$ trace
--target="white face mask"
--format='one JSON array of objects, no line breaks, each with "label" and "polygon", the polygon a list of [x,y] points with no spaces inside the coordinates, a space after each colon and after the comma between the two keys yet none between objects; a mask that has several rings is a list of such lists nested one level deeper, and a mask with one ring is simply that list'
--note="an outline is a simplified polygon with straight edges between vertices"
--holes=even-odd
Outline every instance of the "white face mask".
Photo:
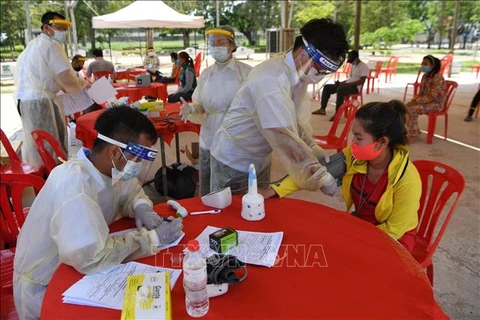
[{"label": "white face mask", "polygon": [[142,162],[136,162],[129,160],[127,160],[127,162],[125,166],[122,171],[118,170],[112,160],[113,167],[112,170],[112,185],[119,181],[126,181],[138,176],[140,173],[142,166]]},{"label": "white face mask", "polygon": [[318,74],[318,71],[313,67],[312,67],[307,74],[303,74],[301,77],[301,80],[307,83],[312,84],[318,83],[323,79],[325,75],[323,74]]},{"label": "white face mask", "polygon": [[154,57],[155,53],[154,52],[150,52],[149,51],[148,56],[153,57]]},{"label": "white face mask", "polygon": [[210,54],[216,62],[221,63],[225,62],[229,56],[228,49],[227,47],[211,47],[210,50]]},{"label": "white face mask", "polygon": [[54,34],[51,38],[57,41],[62,44],[65,43],[66,37],[66,33],[67,32],[63,31],[54,30]]}]

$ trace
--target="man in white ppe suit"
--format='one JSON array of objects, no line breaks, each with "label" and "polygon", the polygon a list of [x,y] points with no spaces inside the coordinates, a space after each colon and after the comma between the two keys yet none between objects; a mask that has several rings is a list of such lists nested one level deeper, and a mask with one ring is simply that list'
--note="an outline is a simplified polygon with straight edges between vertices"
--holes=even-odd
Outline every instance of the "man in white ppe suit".
[{"label": "man in white ppe suit", "polygon": [[312,83],[319,83],[325,75],[335,72],[342,64],[349,47],[342,26],[327,19],[313,19],[304,25],[300,31],[301,35],[296,38],[293,49],[282,55],[273,58],[255,67],[239,90],[224,118],[223,122],[213,138],[214,144],[211,150],[211,191],[230,186],[233,193],[242,193],[248,182],[248,169],[251,162],[256,166],[258,183],[268,183],[270,179],[270,155],[273,151],[299,188],[314,191],[321,189],[325,194],[333,195],[337,188],[335,180],[318,161],[323,160],[328,161],[328,157],[312,138],[310,119],[311,106],[306,97],[307,86]]},{"label": "man in white ppe suit", "polygon": [[[106,110],[98,119],[95,125],[98,135],[92,151],[84,148],[78,152],[76,158],[70,160],[54,169],[31,207],[18,239],[14,264],[14,297],[16,309],[21,319],[39,319],[44,293],[51,278],[60,263],[68,264],[83,274],[95,272],[121,263],[158,253],[160,245],[171,243],[182,234],[182,219],[175,219],[170,222],[165,222],[153,211],[151,202],[142,190],[141,186],[158,151],[150,147],[157,141],[157,134],[151,122],[142,114],[130,107],[118,107]],[[128,232],[117,236],[109,237],[109,225],[123,217],[135,218],[138,230]]]},{"label": "man in white ppe suit", "polygon": [[29,42],[26,48],[20,55],[17,62],[17,68],[14,78],[17,90],[16,97],[18,103],[17,107],[21,117],[24,134],[24,139],[22,147],[22,158],[34,167],[41,166],[43,163],[37,151],[31,135],[31,131],[39,129],[46,131],[53,135],[67,153],[67,141],[65,119],[63,108],[56,95],[61,90],[70,93],[79,91],[90,86],[86,80],[78,77],[72,68],[63,47],[66,37],[66,31],[71,24],[63,15],[55,12],[47,12],[42,17],[42,33],[35,39]]},{"label": "man in white ppe suit", "polygon": [[197,86],[192,96],[193,104],[188,104],[181,98],[183,105],[180,112],[181,116],[186,120],[190,114],[206,115],[201,127],[200,138],[200,195],[203,196],[210,192],[210,151],[213,143],[212,139],[222,122],[225,114],[230,106],[235,95],[243,82],[251,71],[252,67],[235,59],[232,54],[236,49],[234,34],[234,30],[228,26],[219,26],[221,27],[211,29],[206,32],[209,48],[209,52],[215,61],[213,65],[204,70],[200,76]]}]

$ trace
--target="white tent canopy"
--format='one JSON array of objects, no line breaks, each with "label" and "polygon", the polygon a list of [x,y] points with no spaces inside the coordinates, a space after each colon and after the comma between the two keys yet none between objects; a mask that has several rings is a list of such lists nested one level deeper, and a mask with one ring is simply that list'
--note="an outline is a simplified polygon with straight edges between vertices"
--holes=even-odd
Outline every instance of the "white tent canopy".
[{"label": "white tent canopy", "polygon": [[94,29],[101,29],[110,28],[114,29],[121,28],[200,28],[204,27],[204,18],[199,16],[191,16],[179,13],[167,5],[162,1],[137,1],[113,13],[95,17],[92,18],[92,24]]}]

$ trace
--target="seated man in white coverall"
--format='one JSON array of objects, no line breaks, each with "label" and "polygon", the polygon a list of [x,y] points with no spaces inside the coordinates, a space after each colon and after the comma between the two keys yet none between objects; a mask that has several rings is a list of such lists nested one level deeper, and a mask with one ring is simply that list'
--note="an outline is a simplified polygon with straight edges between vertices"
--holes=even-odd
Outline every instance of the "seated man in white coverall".
[{"label": "seated man in white coverall", "polygon": [[48,132],[57,139],[66,153],[68,152],[65,119],[62,106],[56,95],[60,90],[70,93],[78,92],[90,86],[86,80],[77,76],[70,63],[63,47],[66,37],[66,31],[71,24],[63,15],[55,12],[47,12],[41,17],[42,33],[36,38],[29,42],[26,48],[18,58],[16,71],[14,77],[16,88],[17,109],[21,117],[24,134],[24,139],[22,147],[22,153],[23,159],[33,166],[37,167],[43,165],[42,161],[31,136],[33,130],[41,129]]},{"label": "seated man in white coverall", "polygon": [[342,64],[348,49],[345,33],[341,25],[326,19],[313,19],[304,25],[300,31],[301,35],[296,38],[293,50],[264,62],[253,69],[239,90],[225,116],[222,124],[214,136],[211,152],[211,191],[228,186],[232,188],[232,193],[245,193],[248,182],[248,168],[252,162],[255,166],[259,183],[268,183],[270,179],[270,156],[273,151],[297,185],[306,190],[316,191],[320,189],[325,193],[331,195],[336,192],[336,181],[319,162],[327,156],[312,138],[310,119],[311,106],[306,94],[307,86],[312,83],[319,83],[326,74],[333,74]]},{"label": "seated man in white coverall", "polygon": [[[19,235],[14,263],[14,297],[16,309],[21,319],[39,319],[44,293],[51,278],[60,263],[68,264],[83,274],[95,272],[124,262],[155,254],[159,251],[159,246],[173,242],[182,234],[182,219],[175,219],[170,222],[165,222],[152,210],[152,203],[142,190],[141,186],[157,153],[151,146],[156,142],[157,136],[154,126],[146,117],[131,107],[118,107],[106,110],[97,120],[95,126],[98,136],[94,143],[93,150],[81,149],[75,158],[70,160],[54,169],[33,204]],[[123,217],[135,218],[138,230],[109,238],[109,225]]]},{"label": "seated man in white coverall", "polygon": [[241,85],[251,71],[252,67],[233,58],[233,53],[236,49],[234,30],[228,26],[219,26],[221,27],[210,29],[205,33],[208,38],[209,52],[215,61],[215,63],[203,71],[200,76],[197,86],[192,96],[193,104],[188,104],[181,98],[183,102],[180,113],[185,120],[191,113],[198,114],[205,114],[206,116],[202,124],[201,129],[199,142],[200,146],[200,197],[210,193],[210,150],[214,142],[212,138],[222,123],[225,114],[231,105],[232,101]]}]

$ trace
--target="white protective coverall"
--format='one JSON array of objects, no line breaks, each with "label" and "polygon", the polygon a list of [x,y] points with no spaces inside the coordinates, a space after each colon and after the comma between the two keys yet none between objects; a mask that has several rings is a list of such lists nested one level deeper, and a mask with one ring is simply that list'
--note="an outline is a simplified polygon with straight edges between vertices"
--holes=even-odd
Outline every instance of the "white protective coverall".
[{"label": "white protective coverall", "polygon": [[[272,150],[298,186],[303,189],[313,191],[319,190],[327,180],[326,168],[319,163],[317,157],[323,153],[312,138],[312,131],[310,123],[310,106],[306,93],[308,83],[301,81],[297,72],[291,51],[283,55],[278,56],[266,61],[254,68],[238,92],[225,116],[222,124],[213,138],[214,143],[211,150],[212,160],[211,190],[216,190],[230,185],[233,193],[238,188],[244,188],[248,183],[248,169],[251,162],[256,166],[258,182],[267,182],[260,178],[270,165],[270,155]],[[238,172],[245,173],[239,176]]]},{"label": "white protective coverall", "polygon": [[79,272],[86,274],[119,264],[126,260],[132,260],[158,253],[159,241],[155,230],[148,231],[144,228],[114,237],[109,237],[109,225],[123,216],[134,218],[134,207],[144,203],[152,204],[140,187],[136,187],[137,180],[120,181],[112,187],[112,179],[99,172],[87,158],[90,150],[84,148],[78,151],[76,158],[56,167],[51,173],[47,181],[35,200],[19,235],[14,263],[14,297],[16,309],[20,319],[39,319],[44,293],[51,278],[60,263],[71,265]]},{"label": "white protective coverall", "polygon": [[19,106],[24,133],[24,140],[22,146],[22,155],[24,160],[34,167],[41,166],[43,163],[37,151],[31,135],[31,131],[40,129],[48,132],[58,140],[67,154],[68,153],[64,110],[56,95],[61,89],[67,93],[80,91],[86,87],[87,83],[84,79],[78,78],[69,61],[61,44],[43,33],[28,43],[27,47],[20,55],[17,61],[17,67],[14,77],[17,90],[16,99],[20,100]]},{"label": "white protective coverall", "polygon": [[222,123],[225,114],[229,108],[235,95],[243,82],[251,71],[252,67],[233,58],[228,63],[224,65],[216,63],[204,70],[201,74],[196,88],[192,96],[193,104],[193,113],[207,114],[202,124],[201,129],[199,142],[200,148],[200,196],[210,193],[210,150],[212,146],[212,138]]}]

